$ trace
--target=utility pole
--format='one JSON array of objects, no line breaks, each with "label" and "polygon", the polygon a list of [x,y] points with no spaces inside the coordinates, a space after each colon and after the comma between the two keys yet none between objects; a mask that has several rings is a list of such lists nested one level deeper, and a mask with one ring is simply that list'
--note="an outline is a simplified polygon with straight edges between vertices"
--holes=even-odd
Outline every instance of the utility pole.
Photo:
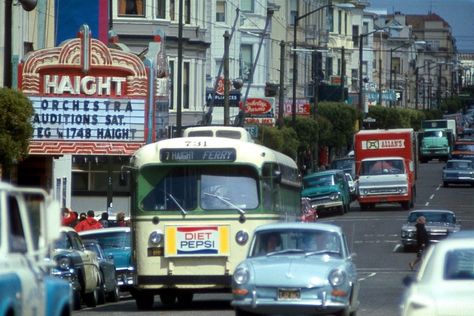
[{"label": "utility pole", "polygon": [[278,116],[278,127],[281,129],[283,126],[284,103],[284,86],[285,64],[285,42],[281,40],[280,45],[280,71],[279,86],[280,84],[279,91],[279,97]]},{"label": "utility pole", "polygon": [[178,23],[178,58],[177,69],[178,67],[177,76],[177,104],[176,125],[177,129],[176,132],[178,137],[182,136],[181,135],[182,125],[182,74],[183,52],[183,0],[179,0],[179,8],[178,12],[179,16]]},{"label": "utility pole", "polygon": [[340,82],[341,94],[341,102],[344,102],[345,100],[345,75],[346,71],[345,54],[345,48],[346,47],[342,46],[341,51],[341,78]]},{"label": "utility pole", "polygon": [[5,17],[4,24],[4,70],[3,83],[4,87],[11,88],[12,84],[12,65],[11,61],[12,57],[12,0],[5,0],[4,5],[4,14],[5,12],[4,19]]},{"label": "utility pole", "polygon": [[230,91],[229,82],[230,84],[229,75],[229,53],[230,39],[230,35],[228,31],[226,30],[223,36],[224,36],[224,126],[228,126],[229,124],[229,89]]},{"label": "utility pole", "polygon": [[441,82],[442,66],[440,63],[438,66],[438,70],[437,87],[437,108],[440,109],[441,104]]},{"label": "utility pole", "polygon": [[379,58],[379,105],[382,105],[382,60],[383,59]]},{"label": "utility pole", "polygon": [[320,70],[319,63],[321,59],[320,56],[321,53],[315,50],[312,54],[313,54],[313,72],[312,76],[313,82],[313,102],[314,100],[313,109],[313,118],[316,119],[318,101],[319,87],[319,76]]}]

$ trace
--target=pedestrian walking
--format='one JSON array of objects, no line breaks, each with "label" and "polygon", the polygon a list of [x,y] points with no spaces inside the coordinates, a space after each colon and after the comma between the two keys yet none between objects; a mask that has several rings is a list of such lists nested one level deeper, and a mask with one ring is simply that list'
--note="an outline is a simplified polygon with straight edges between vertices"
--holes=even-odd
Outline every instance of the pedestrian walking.
[{"label": "pedestrian walking", "polygon": [[75,226],[75,230],[78,232],[83,231],[96,229],[103,228],[102,224],[94,218],[94,211],[90,209],[87,213],[87,218],[84,220],[80,222]]},{"label": "pedestrian walking", "polygon": [[417,253],[416,257],[414,261],[409,262],[410,270],[414,270],[416,266],[422,259],[423,254],[426,249],[429,245],[429,236],[426,230],[425,223],[426,225],[426,218],[423,216],[421,216],[417,218],[415,226],[416,228],[417,251]]}]

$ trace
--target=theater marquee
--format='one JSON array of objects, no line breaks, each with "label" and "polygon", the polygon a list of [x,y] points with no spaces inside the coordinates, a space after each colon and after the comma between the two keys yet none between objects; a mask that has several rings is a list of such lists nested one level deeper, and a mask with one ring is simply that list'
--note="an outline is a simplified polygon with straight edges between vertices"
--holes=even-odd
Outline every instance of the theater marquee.
[{"label": "theater marquee", "polygon": [[20,88],[32,101],[35,111],[33,118],[34,134],[30,146],[30,154],[87,154],[130,155],[144,144],[148,133],[154,133],[146,129],[148,118],[152,119],[154,115],[148,115],[147,89],[148,83],[147,72],[143,62],[134,54],[115,49],[108,48],[105,44],[91,37],[87,26],[82,26],[78,38],[64,42],[60,47],[33,51],[20,66]]}]

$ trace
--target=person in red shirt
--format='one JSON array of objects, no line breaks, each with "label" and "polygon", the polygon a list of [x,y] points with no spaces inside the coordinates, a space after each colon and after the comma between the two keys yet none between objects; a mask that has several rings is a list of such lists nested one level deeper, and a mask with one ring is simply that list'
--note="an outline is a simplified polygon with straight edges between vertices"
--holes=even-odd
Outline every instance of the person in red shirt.
[{"label": "person in red shirt", "polygon": [[63,216],[62,219],[62,224],[63,226],[67,226],[74,227],[77,219],[77,216],[75,212],[74,212],[69,208],[63,208],[62,211]]},{"label": "person in red shirt", "polygon": [[75,230],[78,232],[83,231],[97,229],[103,228],[102,224],[94,218],[94,211],[90,210],[87,212],[87,216],[86,219],[80,222],[75,226]]}]

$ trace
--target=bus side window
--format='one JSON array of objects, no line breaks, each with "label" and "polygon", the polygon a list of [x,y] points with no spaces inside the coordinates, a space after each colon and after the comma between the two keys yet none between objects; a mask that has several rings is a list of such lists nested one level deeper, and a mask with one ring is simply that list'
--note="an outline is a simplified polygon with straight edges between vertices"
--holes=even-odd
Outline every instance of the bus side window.
[{"label": "bus side window", "polygon": [[7,208],[9,209],[9,213],[10,217],[9,218],[10,231],[9,238],[9,247],[11,252],[18,253],[26,253],[27,249],[24,231],[23,226],[21,219],[20,209],[16,198],[11,195],[8,199],[8,203]]}]

